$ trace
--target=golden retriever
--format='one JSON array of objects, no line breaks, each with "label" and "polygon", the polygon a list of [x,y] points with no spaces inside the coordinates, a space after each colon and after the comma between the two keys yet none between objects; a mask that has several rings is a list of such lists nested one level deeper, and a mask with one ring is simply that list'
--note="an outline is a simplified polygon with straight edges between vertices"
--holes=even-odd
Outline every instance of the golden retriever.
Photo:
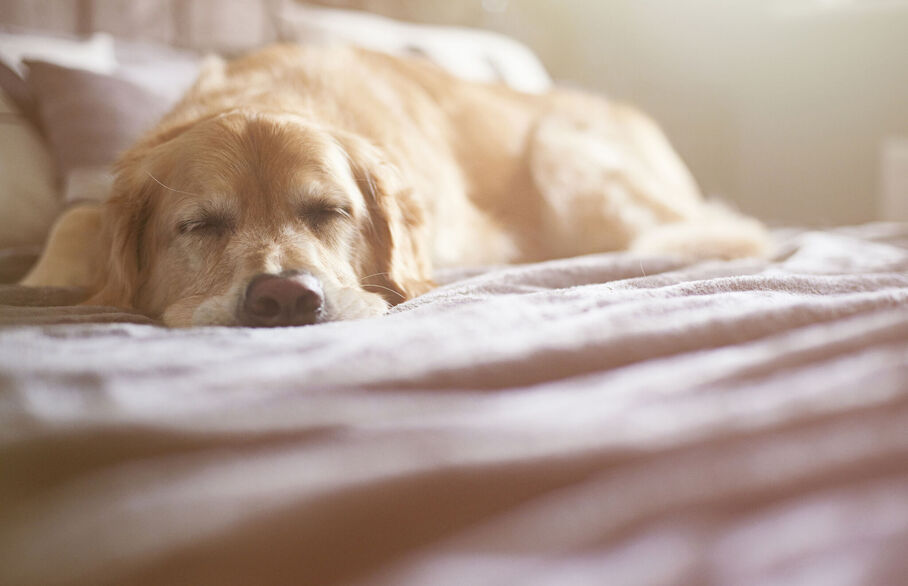
[{"label": "golden retriever", "polygon": [[276,46],[229,63],[214,59],[176,108],[119,160],[113,195],[96,216],[83,211],[82,249],[70,236],[52,237],[43,261],[25,282],[35,286],[54,282],[54,267],[77,253],[96,261],[89,303],[135,308],[172,326],[207,325],[288,326],[376,315],[431,288],[433,266],[523,262],[619,249],[725,258],[761,254],[766,242],[761,224],[704,201],[690,175],[654,123],[634,109],[578,92],[557,90],[544,95],[523,94],[504,87],[460,81],[423,60],[398,58],[355,48]]}]

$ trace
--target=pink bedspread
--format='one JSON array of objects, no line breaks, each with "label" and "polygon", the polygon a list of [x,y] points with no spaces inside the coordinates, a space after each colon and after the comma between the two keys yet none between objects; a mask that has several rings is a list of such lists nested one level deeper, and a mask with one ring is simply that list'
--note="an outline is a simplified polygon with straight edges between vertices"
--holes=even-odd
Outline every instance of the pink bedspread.
[{"label": "pink bedspread", "polygon": [[774,260],[687,265],[675,259],[606,254],[525,266],[441,274],[449,284],[378,319],[272,330],[214,328],[174,331],[108,308],[53,308],[67,292],[3,289],[0,299],[0,428],[0,583],[15,585],[136,584],[632,585],[901,584],[908,569],[908,225],[877,224],[829,231],[780,234],[780,251]]}]

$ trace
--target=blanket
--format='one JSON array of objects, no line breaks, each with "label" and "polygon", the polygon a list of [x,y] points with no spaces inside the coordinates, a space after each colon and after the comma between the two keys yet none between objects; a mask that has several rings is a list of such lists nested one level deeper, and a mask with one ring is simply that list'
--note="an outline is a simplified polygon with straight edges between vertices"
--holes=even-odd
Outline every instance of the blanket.
[{"label": "blanket", "polygon": [[526,265],[439,272],[441,287],[374,319],[279,329],[207,328],[172,330],[118,309],[67,305],[80,299],[80,291],[0,288],[0,583],[23,585],[132,584],[630,585],[657,584],[897,584],[908,574],[908,310],[908,224],[875,224],[823,231],[777,232],[778,251],[771,260],[689,263],[677,258],[611,253]]}]

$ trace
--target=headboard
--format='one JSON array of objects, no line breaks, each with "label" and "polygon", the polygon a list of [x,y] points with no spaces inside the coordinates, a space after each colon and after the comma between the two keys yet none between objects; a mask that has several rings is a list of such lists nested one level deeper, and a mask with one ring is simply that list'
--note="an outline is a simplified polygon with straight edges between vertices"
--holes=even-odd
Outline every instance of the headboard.
[{"label": "headboard", "polygon": [[[236,52],[278,40],[278,30],[273,18],[285,5],[298,3],[293,0],[3,0],[0,4],[0,25],[10,29],[76,34],[85,34],[102,31],[124,38],[157,42],[205,51]],[[480,0],[453,1],[441,0],[323,0],[305,3],[340,8],[354,8],[413,22],[470,26],[482,25],[484,11]]]}]

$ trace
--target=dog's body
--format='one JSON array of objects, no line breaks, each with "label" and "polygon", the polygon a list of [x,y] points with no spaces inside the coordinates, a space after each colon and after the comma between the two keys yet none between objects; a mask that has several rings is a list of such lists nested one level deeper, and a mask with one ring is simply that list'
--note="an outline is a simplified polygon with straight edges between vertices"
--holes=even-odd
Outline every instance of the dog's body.
[{"label": "dog's body", "polygon": [[[114,195],[103,211],[104,235],[95,254],[101,259],[92,302],[133,307],[174,325],[210,324],[289,325],[372,315],[430,288],[433,266],[522,262],[626,248],[707,257],[736,257],[761,253],[765,238],[760,224],[704,202],[691,177],[655,125],[633,109],[571,91],[529,96],[503,87],[459,81],[425,62],[347,48],[302,48],[281,45],[230,63],[212,63],[178,107],[121,159]],[[52,262],[55,246],[51,241],[44,263]]]}]

